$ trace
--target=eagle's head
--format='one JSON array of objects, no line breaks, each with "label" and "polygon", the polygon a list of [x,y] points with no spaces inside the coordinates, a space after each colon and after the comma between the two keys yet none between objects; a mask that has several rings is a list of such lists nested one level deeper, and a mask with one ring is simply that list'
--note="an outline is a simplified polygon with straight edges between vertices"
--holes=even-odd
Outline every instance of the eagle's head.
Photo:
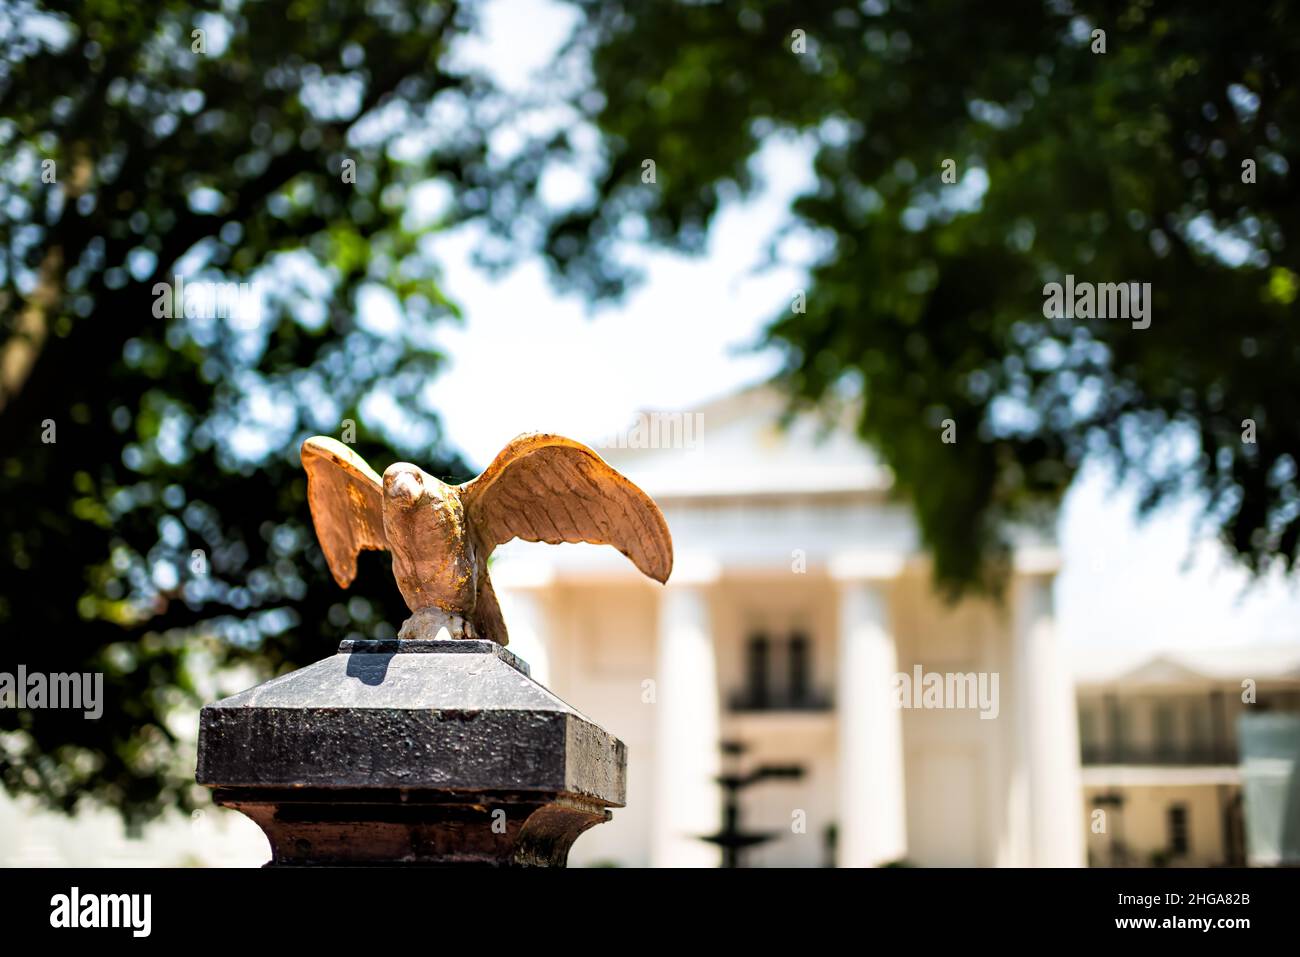
[{"label": "eagle's head", "polygon": [[401,509],[412,509],[428,503],[432,500],[444,500],[449,487],[444,483],[411,463],[399,462],[388,467],[383,476],[383,488],[385,501]]}]

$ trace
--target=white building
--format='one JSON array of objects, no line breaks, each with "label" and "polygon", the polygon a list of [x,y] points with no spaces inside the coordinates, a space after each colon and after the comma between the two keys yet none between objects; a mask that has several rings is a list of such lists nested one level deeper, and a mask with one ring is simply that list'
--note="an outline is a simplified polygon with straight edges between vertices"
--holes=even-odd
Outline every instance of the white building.
[{"label": "white building", "polygon": [[[782,397],[768,388],[755,388],[705,407],[685,430],[649,429],[649,436],[679,447],[601,449],[603,455],[660,503],[674,537],[676,564],[667,587],[649,582],[611,548],[513,543],[500,551],[492,572],[516,650],[556,693],[622,738],[629,748],[628,806],[577,841],[571,864],[715,865],[720,852],[697,838],[721,827],[720,741],[747,744],[743,764],[800,764],[803,778],[762,782],[740,793],[743,829],[772,832],[776,839],[750,852],[747,863],[761,865],[877,865],[899,861],[920,865],[1083,865],[1085,856],[1078,739],[1072,687],[1053,632],[1052,584],[1057,562],[1050,543],[1023,537],[1004,604],[972,600],[951,607],[934,593],[909,510],[890,498],[890,475],[854,437],[846,422],[831,430],[809,417],[781,429]],[[943,709],[895,706],[899,674],[949,676]],[[977,684],[992,698],[981,707],[974,701]],[[953,697],[969,686],[971,701]]]},{"label": "white building", "polygon": [[[1300,649],[1293,645],[1104,652],[1090,649],[1076,654],[1073,669],[1078,691],[1089,862],[1095,866],[1211,866],[1279,863],[1284,848],[1295,846],[1300,823],[1300,805],[1288,797],[1300,755],[1293,752],[1292,762],[1253,762],[1242,750],[1243,735],[1250,735],[1249,720],[1261,715],[1300,715]],[[1252,772],[1256,775],[1257,800],[1252,820],[1245,791]],[[1276,835],[1276,840],[1256,840],[1255,854],[1249,854],[1248,832],[1253,824],[1257,835]],[[1273,801],[1267,778],[1280,773],[1282,780]]]}]

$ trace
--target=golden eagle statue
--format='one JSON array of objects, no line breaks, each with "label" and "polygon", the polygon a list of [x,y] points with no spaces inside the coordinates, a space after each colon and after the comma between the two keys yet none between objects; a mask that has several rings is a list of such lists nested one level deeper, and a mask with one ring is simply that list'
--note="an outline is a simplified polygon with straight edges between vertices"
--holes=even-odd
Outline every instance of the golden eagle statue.
[{"label": "golden eagle statue", "polygon": [[487,561],[494,548],[515,538],[546,543],[583,542],[612,545],[629,558],[644,575],[666,583],[673,565],[672,539],[662,513],[649,496],[585,445],[556,434],[524,434],[511,441],[480,476],[460,485],[448,485],[413,464],[395,462],[380,476],[347,446],[329,437],[315,436],[303,443],[301,458],[307,473],[309,509],[329,568],[339,586],[347,588],[355,577],[357,553],[366,549],[391,551],[397,586],[413,614],[400,629],[398,638],[488,638],[505,646],[509,638],[488,574]]}]

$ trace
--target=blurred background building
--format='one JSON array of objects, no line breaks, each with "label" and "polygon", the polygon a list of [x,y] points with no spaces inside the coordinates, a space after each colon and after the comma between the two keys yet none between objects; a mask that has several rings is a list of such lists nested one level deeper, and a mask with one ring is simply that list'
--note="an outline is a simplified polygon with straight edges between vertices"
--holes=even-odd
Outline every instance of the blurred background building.
[{"label": "blurred background building", "polygon": [[[635,430],[620,446],[647,434],[673,447],[604,449],[607,458],[659,501],[675,537],[676,567],[667,588],[642,584],[626,561],[605,549],[508,547],[493,572],[517,649],[544,672],[551,688],[621,737],[629,746],[629,806],[574,847],[574,861],[666,866],[717,864],[718,850],[697,839],[720,827],[719,742],[741,740],[753,761],[804,766],[803,778],[771,782],[746,794],[746,822],[782,837],[752,852],[752,863],[815,866],[832,859],[843,865],[1070,865],[1083,863],[1075,722],[1065,670],[1052,630],[1051,587],[1056,555],[1045,541],[1024,537],[1005,608],[972,599],[949,608],[932,590],[909,512],[888,500],[889,476],[846,428],[819,435],[825,424],[807,417],[780,429],[781,395],[758,387],[701,408],[702,439],[688,448],[686,430]],[[894,675],[922,672],[1000,675],[994,708],[897,709],[891,701]]]},{"label": "blurred background building", "polygon": [[[1095,866],[1275,864],[1300,859],[1293,841],[1300,822],[1291,789],[1300,737],[1288,723],[1300,719],[1300,650],[1266,646],[1228,650],[1197,649],[1078,655],[1075,665],[1085,802],[1090,811],[1105,811],[1088,828],[1088,861]],[[1252,748],[1268,748],[1270,731],[1285,748],[1280,754],[1264,753],[1251,762]],[[1246,790],[1255,790],[1251,819],[1255,840],[1247,840]]]}]

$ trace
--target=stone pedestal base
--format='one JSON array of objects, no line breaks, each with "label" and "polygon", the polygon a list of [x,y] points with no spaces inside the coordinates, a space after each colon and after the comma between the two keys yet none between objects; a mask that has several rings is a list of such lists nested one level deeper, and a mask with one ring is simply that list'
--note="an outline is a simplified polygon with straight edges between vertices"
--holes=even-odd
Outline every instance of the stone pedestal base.
[{"label": "stone pedestal base", "polygon": [[504,866],[563,866],[575,838],[625,803],[625,745],[532,680],[526,664],[493,642],[474,640],[344,642],[335,656],[202,709],[197,781],[214,789],[215,803],[239,810],[258,823],[271,842],[273,865],[400,864]]},{"label": "stone pedestal base", "polygon": [[457,864],[488,866],[565,866],[570,846],[585,829],[610,819],[611,814],[604,804],[559,795],[549,802],[530,795],[466,794],[454,792],[394,792],[388,795],[369,794],[307,793],[288,791],[216,789],[215,803],[241,811],[262,827],[272,846],[272,865]]}]

